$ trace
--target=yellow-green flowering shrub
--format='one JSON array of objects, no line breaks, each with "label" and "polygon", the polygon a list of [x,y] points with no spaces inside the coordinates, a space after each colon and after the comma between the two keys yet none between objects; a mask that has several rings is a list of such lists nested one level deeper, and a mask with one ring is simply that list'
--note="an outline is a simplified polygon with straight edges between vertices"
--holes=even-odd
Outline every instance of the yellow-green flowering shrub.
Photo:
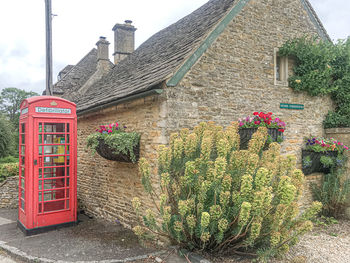
[{"label": "yellow-green flowering shrub", "polygon": [[312,223],[308,220],[321,209],[321,203],[315,203],[303,214],[299,216],[298,203],[301,194],[304,176],[301,171],[295,168],[295,156],[280,156],[280,145],[273,142],[265,152],[262,149],[268,136],[266,127],[260,127],[250,140],[248,150],[239,150],[238,123],[234,123],[225,129],[212,123],[202,123],[191,133],[186,129],[171,135],[169,146],[163,146],[159,147],[158,167],[161,193],[155,192],[150,181],[151,175],[150,165],[146,159],[140,159],[139,167],[145,189],[152,197],[159,196],[160,202],[155,202],[160,214],[156,214],[149,210],[141,216],[141,202],[138,198],[134,198],[132,203],[141,221],[141,226],[135,226],[134,231],[140,238],[153,237],[160,235],[168,238],[181,246],[191,249],[203,249],[211,253],[244,253],[255,254],[263,258],[286,252],[297,240],[299,236],[312,228]]}]

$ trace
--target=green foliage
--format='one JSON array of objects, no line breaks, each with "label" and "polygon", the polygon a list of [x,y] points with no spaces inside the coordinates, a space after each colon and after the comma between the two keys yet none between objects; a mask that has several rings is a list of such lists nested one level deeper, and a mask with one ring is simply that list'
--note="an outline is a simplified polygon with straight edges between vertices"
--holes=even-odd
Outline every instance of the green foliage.
[{"label": "green foliage", "polygon": [[339,220],[337,220],[333,217],[329,217],[322,215],[319,217],[317,217],[314,221],[313,219],[313,223],[317,226],[327,227],[332,225],[340,223],[337,221]]},{"label": "green foliage", "polygon": [[304,37],[288,41],[281,47],[279,51],[281,55],[296,57],[296,65],[293,70],[295,74],[289,78],[289,83],[290,87],[297,91],[306,91],[310,96],[330,95],[335,103],[336,107],[335,111],[329,112],[324,122],[324,128],[341,127],[350,127],[350,118],[348,117],[350,113],[350,37],[346,40],[341,40],[336,44],[327,41],[323,41],[315,38],[308,38]]},{"label": "green foliage", "polygon": [[338,218],[344,211],[346,202],[350,189],[350,179],[345,179],[345,168],[341,168],[335,169],[334,166],[331,170],[331,173],[323,175],[322,181],[320,186],[316,184],[312,184],[312,188],[314,199],[322,203],[323,204],[322,215]]},{"label": "green foliage", "polygon": [[10,121],[16,129],[17,131],[18,121],[19,123],[20,109],[20,105],[23,100],[30,97],[40,95],[36,93],[31,91],[29,92],[16,88],[6,88],[1,91],[0,98],[0,110]]},{"label": "green foliage", "polygon": [[148,210],[146,214],[152,213],[152,216],[141,216],[145,214],[141,209],[141,199],[133,198],[133,206],[142,224],[135,227],[134,232],[142,239],[146,237],[147,233],[167,237],[175,243],[188,249],[203,249],[210,253],[254,253],[260,257],[264,258],[286,252],[297,241],[297,237],[312,228],[312,224],[308,219],[314,217],[322,207],[322,203],[316,202],[299,217],[298,201],[300,197],[304,177],[301,171],[295,168],[295,156],[280,156],[280,146],[277,142],[271,143],[267,151],[262,151],[267,137],[267,127],[260,127],[250,140],[248,150],[239,150],[239,144],[238,123],[234,123],[225,129],[212,123],[200,123],[191,134],[187,128],[170,136],[169,147],[161,146],[158,151],[158,171],[160,178],[160,192],[155,189],[151,182],[151,169],[147,160],[142,158],[139,163],[139,167],[145,189],[152,197],[159,196],[160,202],[155,202],[158,214]]},{"label": "green foliage", "polygon": [[17,163],[3,163],[5,164],[0,164],[0,182],[4,181],[8,177],[14,176],[18,175],[19,171],[19,164]]},{"label": "green foliage", "polygon": [[19,161],[20,160],[16,157],[12,156],[6,156],[8,157],[0,158],[0,164],[9,163],[18,163]]},{"label": "green foliage", "polygon": [[325,168],[329,168],[333,166],[334,164],[333,158],[329,156],[321,156],[320,158],[320,162],[322,163]]},{"label": "green foliage", "polygon": [[15,138],[14,134],[16,133],[13,128],[10,122],[0,116],[0,158],[6,157],[7,156],[11,154],[15,151],[15,146],[14,138]]},{"label": "green foliage", "polygon": [[121,153],[127,155],[129,155],[132,161],[136,163],[136,157],[134,153],[134,147],[138,145],[140,140],[140,134],[133,132],[126,132],[112,133],[112,134],[96,132],[88,136],[87,141],[87,147],[91,148],[94,152],[97,148],[100,140],[104,141],[106,145],[113,149],[115,154]]}]

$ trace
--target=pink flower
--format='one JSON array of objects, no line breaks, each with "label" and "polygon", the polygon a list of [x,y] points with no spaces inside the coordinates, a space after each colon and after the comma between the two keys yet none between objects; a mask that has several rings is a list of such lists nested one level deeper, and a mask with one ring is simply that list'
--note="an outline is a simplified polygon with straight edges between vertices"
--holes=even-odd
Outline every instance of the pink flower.
[{"label": "pink flower", "polygon": [[116,121],[115,127],[117,128],[119,125],[118,121],[117,123]]},{"label": "pink flower", "polygon": [[344,149],[348,150],[349,148],[346,146],[344,146]]},{"label": "pink flower", "polygon": [[112,133],[112,130],[110,129],[109,128],[108,133]]},{"label": "pink flower", "polygon": [[243,121],[242,123],[241,121],[239,124],[240,127],[244,125]]}]

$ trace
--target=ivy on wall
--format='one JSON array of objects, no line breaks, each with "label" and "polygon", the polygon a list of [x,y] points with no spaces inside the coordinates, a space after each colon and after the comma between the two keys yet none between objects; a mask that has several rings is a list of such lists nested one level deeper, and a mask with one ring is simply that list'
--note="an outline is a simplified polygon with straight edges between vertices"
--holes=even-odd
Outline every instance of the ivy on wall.
[{"label": "ivy on wall", "polygon": [[303,91],[312,96],[317,96],[330,95],[335,103],[335,111],[330,111],[324,121],[324,128],[345,127],[350,127],[350,37],[346,40],[340,40],[335,44],[315,38],[302,37],[302,38],[293,39],[286,42],[279,50],[280,55],[285,56],[291,56],[296,60],[296,64],[293,69],[294,75],[289,78],[289,86],[296,91]]}]

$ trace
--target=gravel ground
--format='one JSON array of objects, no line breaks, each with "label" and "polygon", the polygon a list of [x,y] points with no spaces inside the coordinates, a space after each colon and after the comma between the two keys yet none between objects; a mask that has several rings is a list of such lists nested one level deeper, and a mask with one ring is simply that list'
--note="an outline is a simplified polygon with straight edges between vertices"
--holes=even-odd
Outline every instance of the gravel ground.
[{"label": "gravel ground", "polygon": [[[338,221],[340,223],[326,227],[315,227],[313,231],[303,236],[298,244],[291,249],[288,254],[283,257],[283,259],[274,259],[269,262],[272,263],[350,263],[350,221]],[[251,259],[240,257],[233,257],[231,258],[214,258],[210,259],[212,263],[252,263]],[[138,261],[134,263],[150,263],[157,262],[154,258],[150,258],[148,259]],[[164,263],[173,263],[181,261],[175,261],[175,255],[171,258],[168,257],[165,261],[157,261]],[[184,259],[182,262],[188,262]]]},{"label": "gravel ground", "polygon": [[320,263],[350,263],[350,221],[339,221],[339,224],[332,225],[327,227],[317,227],[311,232],[302,237],[299,243],[291,249],[289,253],[286,256],[284,260],[276,261],[278,260],[272,261],[278,263],[282,262],[301,263],[311,263],[315,262]]},{"label": "gravel ground", "polygon": [[[350,263],[350,221],[338,221],[340,223],[326,227],[315,227],[313,231],[303,236],[298,244],[291,249],[289,253],[279,260],[275,259],[271,260],[270,263]],[[161,263],[190,263],[185,258],[179,257],[173,249],[164,254],[156,257],[151,257],[147,259],[135,261],[129,263],[155,263],[153,262]],[[210,258],[211,263],[250,263],[253,261],[247,258],[234,256],[230,258]],[[5,262],[12,262],[14,261],[4,261],[9,259],[6,254],[0,250],[0,263]],[[20,262],[16,258],[15,262]]]}]

